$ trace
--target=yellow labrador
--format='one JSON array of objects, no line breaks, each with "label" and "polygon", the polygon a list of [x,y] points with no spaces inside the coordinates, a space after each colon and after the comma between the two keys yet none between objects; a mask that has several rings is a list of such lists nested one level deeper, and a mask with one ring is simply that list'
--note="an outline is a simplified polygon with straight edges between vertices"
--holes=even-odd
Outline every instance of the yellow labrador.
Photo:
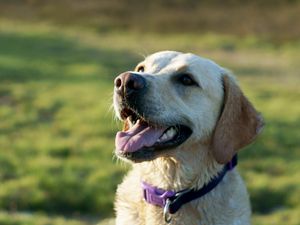
[{"label": "yellow labrador", "polygon": [[235,80],[229,72],[212,61],[194,55],[171,51],[163,51],[151,55],[138,65],[134,71],[126,72],[120,75],[115,80],[114,97],[114,106],[117,117],[124,122],[124,129],[116,134],[116,148],[115,152],[118,157],[132,163],[132,168],[117,189],[116,200],[115,204],[117,225],[159,225],[163,224],[184,225],[245,225],[250,224],[250,216],[251,212],[248,195],[244,183],[235,167],[236,163],[236,154],[239,149],[251,143],[259,133],[263,125],[262,118],[242,93]]}]

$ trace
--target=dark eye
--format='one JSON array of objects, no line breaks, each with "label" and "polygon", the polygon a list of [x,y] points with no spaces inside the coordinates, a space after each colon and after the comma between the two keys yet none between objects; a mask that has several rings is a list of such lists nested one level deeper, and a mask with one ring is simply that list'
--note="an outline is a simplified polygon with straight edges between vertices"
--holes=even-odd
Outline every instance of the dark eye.
[{"label": "dark eye", "polygon": [[137,68],[137,72],[144,72],[145,69],[144,66],[140,66]]},{"label": "dark eye", "polygon": [[180,83],[186,86],[190,86],[197,85],[195,86],[199,85],[193,80],[189,74],[183,74],[178,78],[180,79],[178,79]]}]

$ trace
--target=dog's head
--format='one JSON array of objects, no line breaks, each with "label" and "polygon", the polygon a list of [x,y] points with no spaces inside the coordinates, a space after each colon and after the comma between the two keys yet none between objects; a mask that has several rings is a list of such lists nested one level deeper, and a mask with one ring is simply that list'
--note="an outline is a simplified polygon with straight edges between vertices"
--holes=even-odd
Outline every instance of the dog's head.
[{"label": "dog's head", "polygon": [[151,55],[138,65],[135,70],[123,73],[115,79],[114,100],[114,106],[116,114],[124,123],[124,129],[116,134],[116,154],[120,157],[136,162],[151,160],[163,156],[168,156],[171,151],[177,150],[181,147],[199,143],[205,144],[209,146],[216,161],[223,164],[229,161],[238,150],[253,141],[263,126],[262,119],[238,87],[234,79],[226,70],[210,60],[193,55],[170,51],[164,51]]}]

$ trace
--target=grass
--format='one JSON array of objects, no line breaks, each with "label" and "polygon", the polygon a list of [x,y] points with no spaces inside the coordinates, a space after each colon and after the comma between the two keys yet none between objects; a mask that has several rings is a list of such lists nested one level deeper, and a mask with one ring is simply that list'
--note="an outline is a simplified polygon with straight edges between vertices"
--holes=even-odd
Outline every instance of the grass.
[{"label": "grass", "polygon": [[295,42],[274,45],[253,37],[238,38],[233,36],[206,34],[201,36],[188,34],[160,35],[153,33],[118,32],[98,33],[83,29],[55,27],[43,24],[18,23],[0,19],[0,144],[1,148],[0,155],[0,224],[71,224],[94,224],[99,220],[113,216],[113,203],[115,188],[128,168],[113,160],[114,135],[118,127],[110,110],[113,78],[122,71],[129,70],[148,53],[163,49],[170,49],[193,52],[215,60],[220,64],[233,70],[236,74],[246,94],[264,116],[266,121],[266,127],[259,140],[240,153],[240,169],[249,189],[253,210],[253,225],[273,224],[299,225],[300,195],[300,139],[298,129],[300,125],[299,76],[300,44]]}]

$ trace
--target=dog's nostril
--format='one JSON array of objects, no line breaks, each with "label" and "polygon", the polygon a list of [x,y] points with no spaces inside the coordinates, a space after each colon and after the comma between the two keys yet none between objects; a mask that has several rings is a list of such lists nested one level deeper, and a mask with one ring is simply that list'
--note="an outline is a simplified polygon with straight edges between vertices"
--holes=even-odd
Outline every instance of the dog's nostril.
[{"label": "dog's nostril", "polygon": [[116,80],[115,78],[115,86],[118,88],[120,88],[122,84],[122,82],[121,78],[117,78]]},{"label": "dog's nostril", "polygon": [[126,85],[126,86],[128,89],[135,90],[143,89],[145,86],[145,79],[142,77],[134,75],[133,75],[127,80]]}]

